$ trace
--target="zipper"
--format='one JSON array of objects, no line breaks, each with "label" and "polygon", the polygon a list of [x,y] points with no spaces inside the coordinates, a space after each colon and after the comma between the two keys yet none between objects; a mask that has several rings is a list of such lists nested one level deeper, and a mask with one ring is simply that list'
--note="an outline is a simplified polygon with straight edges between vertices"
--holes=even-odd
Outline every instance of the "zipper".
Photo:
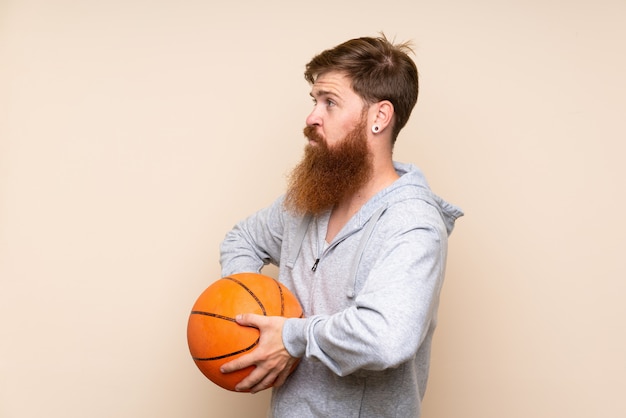
[{"label": "zipper", "polygon": [[[331,247],[331,245],[326,243],[325,234],[322,236],[320,231],[319,224],[319,218],[314,221],[316,222],[315,226],[316,230],[316,244],[317,256],[313,265],[311,269],[312,272],[316,272],[317,268],[322,257],[325,251]],[[322,242],[322,245],[319,243]]]},{"label": "zipper", "polygon": [[[312,272],[316,272],[316,271],[321,260],[325,253],[358,231],[351,231],[346,235],[340,236],[340,238],[335,240],[331,243],[326,243],[325,237],[320,236],[318,220],[316,220],[317,237],[316,242],[317,252],[318,254],[311,269]],[[320,249],[320,241],[324,242]]]},{"label": "zipper", "polygon": [[319,257],[315,260],[314,264],[311,269],[314,273],[315,272],[319,263],[320,259]]},{"label": "zipper", "polygon": [[[369,239],[374,227],[382,214],[387,209],[387,205],[383,205],[377,209],[364,225],[360,228],[354,229],[348,233],[335,239],[332,243],[326,243],[325,236],[320,236],[319,223],[319,218],[315,218],[315,226],[317,238],[316,243],[317,251],[318,255],[311,269],[312,272],[316,272],[320,261],[323,255],[328,251],[352,235],[363,229],[364,231],[364,236],[359,244],[359,248],[356,253],[356,256],[360,259],[365,245]],[[321,240],[324,244],[320,250],[320,242]],[[353,276],[357,275],[355,270]]]}]

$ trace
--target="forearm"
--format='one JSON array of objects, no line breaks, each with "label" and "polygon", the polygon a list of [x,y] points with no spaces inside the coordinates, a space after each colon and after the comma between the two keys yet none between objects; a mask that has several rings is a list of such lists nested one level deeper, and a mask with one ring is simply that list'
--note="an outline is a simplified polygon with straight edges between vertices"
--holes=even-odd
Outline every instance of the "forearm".
[{"label": "forearm", "polygon": [[381,259],[377,267],[370,271],[364,287],[356,297],[352,306],[331,315],[313,315],[305,319],[290,319],[286,322],[284,332],[284,343],[291,355],[299,357],[313,357],[322,362],[335,373],[342,376],[361,370],[382,370],[395,367],[413,357],[426,337],[434,328],[435,317],[443,275],[443,268],[445,261],[445,248],[439,245],[424,247],[418,252],[413,244],[407,249],[412,255],[411,260],[406,256],[407,252],[399,247],[380,249]]}]

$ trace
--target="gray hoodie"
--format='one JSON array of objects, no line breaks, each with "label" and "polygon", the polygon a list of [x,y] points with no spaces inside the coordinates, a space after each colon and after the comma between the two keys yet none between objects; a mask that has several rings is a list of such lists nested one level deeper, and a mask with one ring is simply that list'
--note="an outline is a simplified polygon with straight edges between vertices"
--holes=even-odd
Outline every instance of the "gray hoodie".
[{"label": "gray hoodie", "polygon": [[413,165],[394,163],[400,178],[371,199],[359,210],[330,243],[324,242],[330,212],[315,218],[294,216],[284,210],[282,198],[236,225],[227,235],[221,247],[222,275],[244,272],[259,272],[266,263],[279,265],[279,279],[297,296],[303,307],[305,318],[288,319],[283,328],[283,341],[290,354],[302,359],[298,367],[283,386],[273,390],[270,416],[302,418],[311,417],[419,417],[428,375],[431,344],[446,261],[448,236],[462,211],[432,193],[421,171]]}]

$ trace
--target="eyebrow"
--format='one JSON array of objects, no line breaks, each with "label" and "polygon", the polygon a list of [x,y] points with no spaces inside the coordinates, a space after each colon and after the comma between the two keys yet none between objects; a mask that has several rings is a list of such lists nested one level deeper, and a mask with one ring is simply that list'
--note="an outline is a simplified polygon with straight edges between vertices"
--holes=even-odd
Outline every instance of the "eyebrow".
[{"label": "eyebrow", "polygon": [[309,94],[311,97],[316,98],[324,96],[333,96],[339,98],[340,98],[339,94],[337,92],[328,90],[321,89],[317,90],[313,89]]}]

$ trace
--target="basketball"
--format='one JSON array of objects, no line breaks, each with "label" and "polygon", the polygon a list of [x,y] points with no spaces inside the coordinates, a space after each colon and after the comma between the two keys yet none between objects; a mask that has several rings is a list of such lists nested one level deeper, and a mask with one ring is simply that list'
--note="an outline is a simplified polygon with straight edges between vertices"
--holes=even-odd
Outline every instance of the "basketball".
[{"label": "basketball", "polygon": [[190,353],[196,365],[209,380],[225,389],[234,391],[235,386],[253,370],[254,366],[224,375],[220,370],[221,365],[252,351],[258,344],[260,333],[256,328],[241,326],[234,320],[237,314],[252,313],[268,316],[303,317],[303,311],[297,299],[287,288],[271,277],[254,273],[239,273],[219,279],[202,292],[194,304],[188,320],[187,337]]}]

